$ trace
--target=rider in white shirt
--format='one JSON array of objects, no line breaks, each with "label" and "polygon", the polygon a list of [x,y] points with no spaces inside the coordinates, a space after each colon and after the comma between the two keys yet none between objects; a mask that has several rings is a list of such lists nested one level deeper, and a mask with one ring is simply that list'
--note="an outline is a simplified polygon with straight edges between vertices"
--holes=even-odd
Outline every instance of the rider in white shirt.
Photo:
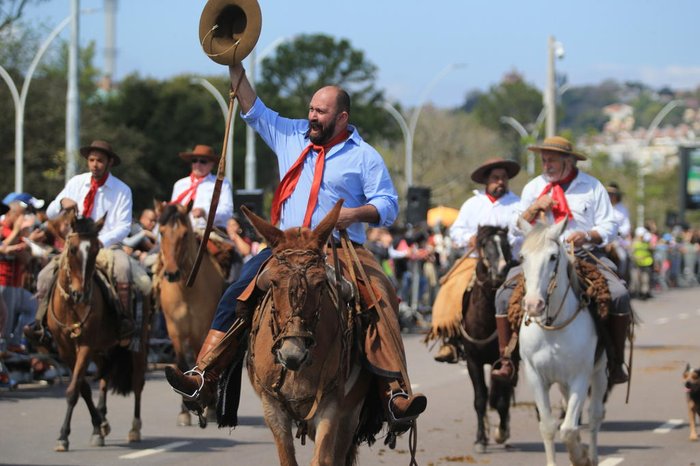
[{"label": "rider in white shirt", "polygon": [[[192,210],[190,214],[194,229],[201,229],[205,228],[212,197],[217,176],[212,173],[215,163],[219,162],[219,157],[210,146],[198,145],[190,152],[183,152],[179,154],[180,158],[191,164],[192,170],[190,175],[179,180],[174,184],[171,202],[186,205],[193,200]],[[233,215],[233,208],[232,187],[229,179],[224,178],[214,220],[214,226],[219,227],[224,232],[228,221]]]},{"label": "rider in white shirt", "polygon": [[[631,312],[629,293],[624,283],[616,274],[616,266],[604,254],[603,247],[616,238],[618,225],[613,216],[614,210],[604,186],[595,178],[578,170],[576,162],[587,159],[585,155],[574,151],[572,144],[566,138],[556,136],[545,139],[542,144],[529,147],[530,151],[539,153],[542,159],[543,174],[530,181],[524,188],[516,215],[528,222],[533,222],[544,216],[548,223],[556,223],[568,218],[567,226],[562,236],[563,240],[572,243],[578,251],[587,250],[596,257],[595,264],[607,282],[612,299],[612,304],[606,327],[612,345],[607,345],[611,384],[624,383],[629,379],[622,367],[624,360],[624,349]],[[513,278],[523,270],[519,266],[511,269],[505,283],[499,290],[496,296],[498,339],[502,358],[492,371],[492,378],[502,381],[510,381],[514,374],[514,366],[505,353],[512,334],[507,315],[509,301],[516,282]],[[516,234],[523,234],[517,227]]]},{"label": "rider in white shirt", "polygon": [[478,252],[475,247],[478,227],[487,225],[509,228],[509,239],[513,252],[513,257],[517,257],[522,238],[511,234],[511,223],[520,199],[508,189],[509,180],[519,174],[520,166],[516,162],[499,158],[495,158],[487,161],[471,173],[471,180],[485,186],[483,191],[475,190],[474,195],[463,204],[455,221],[450,228],[449,233],[454,245],[459,248],[466,248],[466,256],[447,274],[433,305],[432,316],[432,327],[429,338],[442,339],[443,344],[434,359],[440,362],[458,363],[457,348],[452,339],[458,331],[462,316],[462,298],[471,279],[478,261]]}]

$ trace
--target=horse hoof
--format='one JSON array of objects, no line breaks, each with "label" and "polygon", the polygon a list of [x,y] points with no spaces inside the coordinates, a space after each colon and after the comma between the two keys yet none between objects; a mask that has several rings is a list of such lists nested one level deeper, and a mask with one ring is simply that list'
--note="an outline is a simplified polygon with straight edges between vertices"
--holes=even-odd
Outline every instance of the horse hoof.
[{"label": "horse hoof", "polygon": [[474,444],[474,451],[478,454],[485,454],[487,450],[487,445],[484,443],[478,442]]},{"label": "horse hoof", "polygon": [[141,436],[140,431],[134,430],[133,429],[129,431],[128,438],[128,443],[140,442],[141,440]]},{"label": "horse hoof", "polygon": [[66,440],[58,440],[54,449],[55,452],[65,452],[69,451],[69,442]]},{"label": "horse hoof", "polygon": [[178,415],[177,422],[177,426],[191,426],[192,424],[191,419],[191,415],[188,413],[181,413]]},{"label": "horse hoof", "polygon": [[496,442],[496,443],[501,444],[505,443],[509,438],[510,437],[509,430],[504,430],[497,427],[493,429],[493,437]]},{"label": "horse hoof", "polygon": [[101,435],[97,435],[95,434],[91,436],[90,445],[94,447],[103,447],[105,444],[104,437]]},{"label": "horse hoof", "polygon": [[111,427],[108,421],[105,421],[100,424],[100,433],[102,437],[104,437],[108,436],[111,432]]}]

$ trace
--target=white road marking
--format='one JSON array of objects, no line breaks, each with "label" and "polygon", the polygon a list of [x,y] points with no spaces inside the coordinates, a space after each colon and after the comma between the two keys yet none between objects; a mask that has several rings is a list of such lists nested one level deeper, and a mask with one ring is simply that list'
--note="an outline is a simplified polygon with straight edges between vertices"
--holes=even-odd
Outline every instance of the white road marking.
[{"label": "white road marking", "polygon": [[672,419],[652,431],[653,433],[664,434],[668,433],[675,428],[683,424],[685,422],[680,419]]},{"label": "white road marking", "polygon": [[665,324],[669,322],[669,319],[667,318],[658,318],[654,323],[658,325],[660,325]]},{"label": "white road marking", "polygon": [[625,458],[617,457],[609,457],[611,458],[607,458],[599,463],[599,466],[615,466],[623,462]]},{"label": "white road marking", "polygon": [[135,459],[144,457],[159,453],[165,452],[171,450],[193,443],[189,441],[172,442],[156,448],[138,451],[124,455],[123,455],[118,458],[123,459]]},{"label": "white road marking", "polygon": [[678,318],[681,320],[687,320],[689,317],[690,316],[686,313],[682,313],[678,315]]}]

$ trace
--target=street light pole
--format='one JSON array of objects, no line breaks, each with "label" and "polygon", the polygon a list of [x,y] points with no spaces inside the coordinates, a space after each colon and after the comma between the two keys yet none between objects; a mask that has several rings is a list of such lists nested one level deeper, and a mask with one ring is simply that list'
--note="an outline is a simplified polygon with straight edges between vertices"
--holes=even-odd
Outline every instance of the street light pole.
[{"label": "street light pole", "polygon": [[556,82],[555,59],[564,57],[564,52],[561,43],[557,42],[553,36],[549,36],[548,43],[548,61],[547,84],[544,95],[544,99],[546,119],[545,136],[550,138],[556,134],[556,103],[557,99]]},{"label": "street light pole", "polygon": [[412,134],[406,121],[399,111],[388,102],[384,101],[382,104],[383,108],[388,111],[391,116],[396,120],[402,130],[405,146],[405,164],[406,170],[412,164]]},{"label": "street light pole", "polygon": [[407,160],[406,175],[407,187],[413,186],[413,161],[413,144],[417,122],[423,106],[429,94],[439,81],[452,71],[459,68],[465,67],[466,63],[454,63],[448,65],[442,69],[424,89],[418,101],[418,103],[411,116],[409,124],[409,130],[411,137],[410,143],[411,143],[410,151],[407,156],[411,160]]},{"label": "street light pole", "polygon": [[66,182],[76,174],[76,158],[79,146],[79,94],[78,85],[79,33],[79,0],[71,0],[71,38],[69,48],[68,79],[66,117],[66,140],[65,144],[66,154]]},{"label": "street light pole", "polygon": [[[645,176],[648,167],[642,166],[641,153],[638,162],[637,195],[638,199],[637,210],[637,227],[644,227],[645,213]],[[648,127],[643,147],[646,148],[650,147],[654,133],[663,119],[677,106],[683,102],[682,100],[672,100],[667,103],[656,115]]]}]

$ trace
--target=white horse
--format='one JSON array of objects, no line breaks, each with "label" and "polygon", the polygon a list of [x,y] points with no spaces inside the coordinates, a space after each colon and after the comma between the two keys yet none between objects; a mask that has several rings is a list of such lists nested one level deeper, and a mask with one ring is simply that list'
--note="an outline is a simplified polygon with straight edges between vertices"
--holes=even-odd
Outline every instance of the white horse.
[{"label": "white horse", "polygon": [[[580,292],[573,262],[559,238],[566,228],[566,220],[551,226],[540,224],[533,226],[521,220],[519,228],[527,233],[522,249],[522,265],[525,281],[525,294],[523,300],[524,315],[520,330],[520,353],[525,369],[526,376],[533,389],[540,418],[539,426],[546,452],[547,466],[555,466],[554,436],[557,429],[558,419],[552,415],[549,393],[551,386],[557,383],[566,403],[566,415],[559,429],[561,438],[566,445],[571,462],[575,466],[598,465],[597,435],[604,416],[603,400],[607,385],[606,365],[607,359],[604,352],[596,362],[595,357],[598,338],[594,322],[585,303],[580,300]],[[580,417],[589,386],[591,390],[589,412],[590,445],[588,451],[582,443],[579,431]]]}]

